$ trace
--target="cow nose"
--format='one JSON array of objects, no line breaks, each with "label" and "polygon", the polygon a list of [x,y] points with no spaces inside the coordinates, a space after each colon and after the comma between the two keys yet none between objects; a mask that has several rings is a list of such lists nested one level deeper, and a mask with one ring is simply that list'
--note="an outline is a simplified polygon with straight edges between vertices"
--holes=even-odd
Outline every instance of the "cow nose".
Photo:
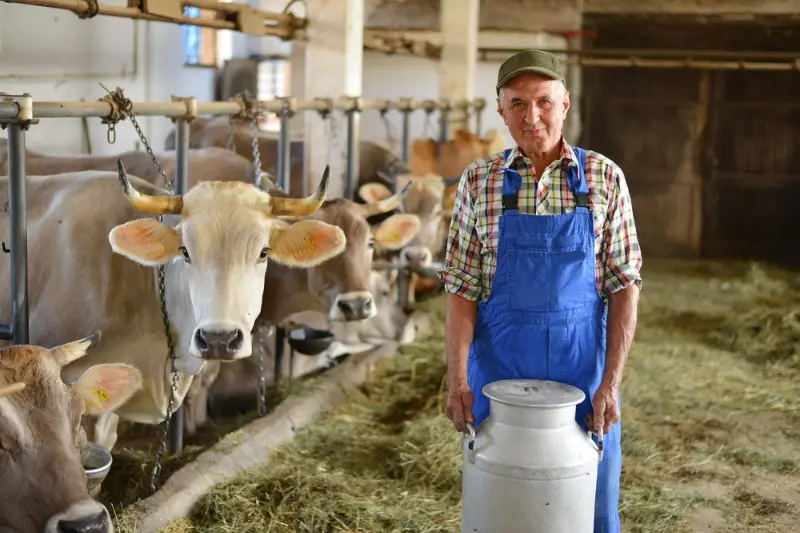
[{"label": "cow nose", "polygon": [[372,297],[359,297],[355,298],[340,299],[338,302],[338,306],[346,320],[359,320],[369,317],[373,303]]},{"label": "cow nose", "polygon": [[424,250],[417,248],[410,248],[403,251],[407,264],[414,265],[420,265],[424,263],[427,255]]},{"label": "cow nose", "polygon": [[206,330],[201,328],[196,331],[195,341],[202,358],[212,360],[231,360],[242,346],[244,339],[244,335],[240,329],[230,330]]},{"label": "cow nose", "polygon": [[108,515],[104,511],[96,514],[73,520],[60,520],[57,524],[57,529],[58,533],[99,533],[107,531],[110,525]]}]

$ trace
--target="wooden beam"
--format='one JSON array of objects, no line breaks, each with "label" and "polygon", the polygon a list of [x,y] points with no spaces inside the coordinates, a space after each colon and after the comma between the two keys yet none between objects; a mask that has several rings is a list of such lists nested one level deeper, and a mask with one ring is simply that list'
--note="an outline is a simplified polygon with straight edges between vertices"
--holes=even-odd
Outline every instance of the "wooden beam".
[{"label": "wooden beam", "polygon": [[770,16],[791,14],[800,16],[800,1],[796,0],[647,0],[639,0],[635,2],[616,0],[583,0],[583,14],[608,14],[631,15],[643,14],[662,15],[711,15],[742,18],[746,19],[766,15]]}]

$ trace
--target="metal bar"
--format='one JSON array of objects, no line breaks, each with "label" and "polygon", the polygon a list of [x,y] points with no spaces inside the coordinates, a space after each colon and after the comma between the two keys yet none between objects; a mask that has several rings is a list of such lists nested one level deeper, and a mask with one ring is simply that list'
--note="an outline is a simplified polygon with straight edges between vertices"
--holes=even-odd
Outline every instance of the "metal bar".
[{"label": "metal bar", "polygon": [[[190,123],[185,119],[179,119],[175,121],[176,125],[176,164],[174,182],[174,194],[181,195],[186,193],[188,189],[189,154],[190,140]],[[169,454],[179,453],[183,448],[184,416],[184,407],[182,403],[172,415],[169,431]],[[181,104],[185,108],[185,104]]]},{"label": "metal bar", "polygon": [[[112,111],[110,102],[101,100],[94,102],[33,102],[33,118],[73,118],[88,117],[107,118]],[[425,109],[440,109],[446,105],[451,107],[467,105],[474,108],[483,105],[481,99],[470,100],[434,101],[429,100],[415,101],[395,100],[359,100],[359,111],[387,108],[397,110],[408,108],[412,110]],[[138,116],[161,116],[171,118],[178,118],[186,115],[186,105],[181,102],[133,102],[132,113]],[[196,116],[211,115],[215,116],[236,115],[244,111],[236,101],[197,103]],[[324,111],[329,109],[328,104],[319,99],[304,101],[297,101],[293,109],[297,111]],[[0,102],[0,119],[15,119],[19,113],[19,106],[14,102]],[[255,104],[263,111],[278,113],[283,109],[283,99],[259,101]],[[333,101],[333,109],[349,111],[353,105],[353,98],[342,98]]]},{"label": "metal bar", "polygon": [[405,163],[409,163],[411,138],[410,137],[410,114],[411,110],[402,110],[402,159]]},{"label": "metal bar", "polygon": [[439,174],[443,176],[444,170],[444,147],[446,144],[448,139],[449,111],[446,107],[440,110],[440,128],[438,156],[438,164]]},{"label": "metal bar", "polygon": [[13,341],[13,335],[12,330],[10,325],[6,324],[0,324],[0,340]]},{"label": "metal bar", "polygon": [[[101,15],[128,19],[153,21],[184,25],[191,25],[219,29],[225,29],[235,31],[242,31],[235,22],[231,22],[223,19],[202,19],[183,16],[167,18],[146,13],[135,7],[114,6],[98,4],[97,15]],[[5,2],[50,8],[67,10],[79,15],[90,15],[92,11],[91,4],[86,0],[4,0]],[[292,37],[294,30],[283,25],[265,25],[263,27],[263,35],[270,35],[288,39]],[[263,12],[271,17],[264,20],[273,20],[275,15]],[[263,16],[257,9],[254,14]],[[186,2],[189,6],[192,2]]]},{"label": "metal bar", "polygon": [[291,183],[290,175],[291,161],[291,143],[290,134],[291,126],[289,113],[285,112],[280,115],[280,128],[277,148],[278,152],[277,167],[277,186],[287,193],[290,193]]},{"label": "metal bar", "polygon": [[358,150],[359,146],[358,141],[358,130],[359,111],[351,109],[347,113],[347,170],[344,197],[350,200],[354,200],[356,183],[358,178],[358,161],[359,155]]},{"label": "metal bar", "polygon": [[25,134],[22,123],[8,123],[8,182],[10,225],[11,287],[12,321],[11,327],[13,344],[29,344],[29,320],[27,249],[27,207],[25,143]]}]

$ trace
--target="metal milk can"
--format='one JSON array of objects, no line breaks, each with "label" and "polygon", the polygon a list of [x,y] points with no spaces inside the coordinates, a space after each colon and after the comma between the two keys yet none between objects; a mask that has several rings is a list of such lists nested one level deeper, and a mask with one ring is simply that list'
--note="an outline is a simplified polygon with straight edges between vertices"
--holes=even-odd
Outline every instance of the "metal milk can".
[{"label": "metal milk can", "polygon": [[602,439],[597,445],[575,420],[576,407],[584,400],[585,394],[578,388],[558,382],[539,380],[503,380],[487,384],[482,390],[490,402],[490,413],[477,432],[470,426],[470,435],[462,440],[463,462],[462,495],[462,533],[593,533],[595,496],[598,465],[602,457]]}]

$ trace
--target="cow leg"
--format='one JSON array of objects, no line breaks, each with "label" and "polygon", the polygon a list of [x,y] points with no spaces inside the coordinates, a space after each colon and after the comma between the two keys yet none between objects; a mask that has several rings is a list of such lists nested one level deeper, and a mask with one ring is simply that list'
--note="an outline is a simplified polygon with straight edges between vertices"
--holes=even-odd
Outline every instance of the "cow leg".
[{"label": "cow leg", "polygon": [[219,374],[220,366],[221,363],[217,361],[207,361],[199,374],[195,376],[184,400],[184,429],[186,436],[191,437],[195,436],[198,429],[204,427],[208,419],[208,392]]}]

